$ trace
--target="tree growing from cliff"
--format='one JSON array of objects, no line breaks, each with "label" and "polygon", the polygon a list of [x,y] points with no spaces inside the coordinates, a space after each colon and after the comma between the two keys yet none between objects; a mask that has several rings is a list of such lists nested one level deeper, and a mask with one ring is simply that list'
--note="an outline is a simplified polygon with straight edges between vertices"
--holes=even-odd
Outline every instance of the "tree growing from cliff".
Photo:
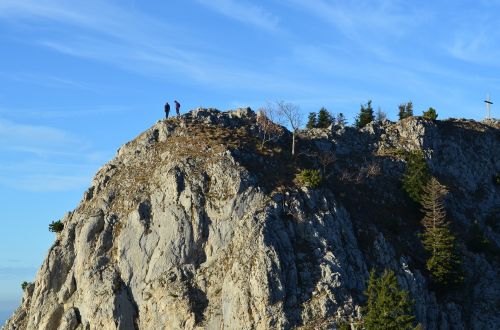
[{"label": "tree growing from cliff", "polygon": [[420,203],[421,201],[423,190],[430,178],[429,170],[424,155],[422,151],[419,150],[406,153],[405,157],[407,162],[407,166],[402,182],[403,189],[408,193],[409,197],[415,201],[415,202]]},{"label": "tree growing from cliff", "polygon": [[399,110],[398,115],[400,120],[404,119],[405,118],[413,116],[413,105],[411,101],[410,101],[405,104],[404,103],[399,105]]},{"label": "tree growing from cliff", "polygon": [[31,283],[26,281],[25,281],[21,283],[21,287],[23,291],[27,289],[26,288],[30,285],[31,285]]},{"label": "tree growing from cliff", "polygon": [[296,136],[299,129],[302,124],[302,118],[298,107],[294,104],[290,103],[286,103],[282,101],[277,102],[278,114],[285,118],[291,127],[292,131],[292,155],[295,155],[295,146]]},{"label": "tree growing from cliff", "polygon": [[375,121],[380,123],[381,122],[387,119],[387,115],[379,106],[376,113]]},{"label": "tree growing from cliff", "polygon": [[366,105],[361,104],[360,112],[356,118],[355,121],[355,125],[357,128],[361,128],[365,126],[374,120],[374,114],[373,109],[371,105],[372,101],[370,100],[369,100]]},{"label": "tree growing from cliff", "polygon": [[316,128],[317,126],[317,116],[315,112],[310,112],[308,116],[308,122],[307,120],[306,128],[309,129]]},{"label": "tree growing from cliff", "polygon": [[336,117],[336,121],[337,125],[341,126],[345,126],[347,123],[347,121],[344,114],[342,113],[338,113]]},{"label": "tree growing from cliff", "polygon": [[49,231],[58,233],[62,231],[64,227],[63,223],[62,222],[58,220],[59,221],[52,221],[49,225]]},{"label": "tree growing from cliff", "polygon": [[446,217],[446,212],[443,201],[447,193],[446,187],[440,183],[436,178],[432,177],[424,188],[423,194],[421,200],[422,210],[425,215],[422,221],[424,232],[422,235],[424,248],[430,255],[426,263],[426,266],[436,283],[445,286],[461,281],[460,268],[461,261],[457,252],[456,239],[450,229],[449,223]]},{"label": "tree growing from cliff", "polygon": [[328,167],[336,161],[336,157],[334,152],[330,150],[325,150],[327,151],[322,151],[317,154],[318,160],[322,167],[322,174],[324,178],[328,178],[327,171]]},{"label": "tree growing from cliff", "polygon": [[327,128],[334,122],[334,118],[332,116],[326,108],[322,107],[319,111],[318,113],[318,117],[317,126],[315,127],[322,128]]},{"label": "tree growing from cliff", "polygon": [[392,270],[385,270],[381,276],[377,277],[376,272],[371,270],[367,290],[364,292],[368,299],[366,307],[364,308],[363,329],[369,330],[392,329],[397,330],[410,329],[414,329],[415,318],[412,311],[413,307],[407,292],[401,289],[397,281],[397,278]]},{"label": "tree growing from cliff", "polygon": [[435,120],[437,119],[438,115],[435,109],[431,107],[428,110],[423,112],[423,117],[426,118],[430,119]]},{"label": "tree growing from cliff", "polygon": [[284,130],[282,126],[276,123],[278,120],[278,115],[276,109],[270,104],[259,110],[256,121],[261,137],[261,148],[263,148],[266,142],[276,141],[284,134]]}]

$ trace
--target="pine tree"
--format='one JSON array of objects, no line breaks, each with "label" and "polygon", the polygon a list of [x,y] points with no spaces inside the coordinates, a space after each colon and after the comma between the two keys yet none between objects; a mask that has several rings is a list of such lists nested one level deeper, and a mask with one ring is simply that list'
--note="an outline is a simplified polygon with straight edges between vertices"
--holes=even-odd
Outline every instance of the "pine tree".
[{"label": "pine tree", "polygon": [[338,113],[336,117],[336,119],[337,125],[341,126],[345,126],[347,123],[347,121],[343,113]]},{"label": "pine tree", "polygon": [[314,112],[310,112],[308,117],[308,121],[306,125],[306,128],[309,129],[316,128],[317,126],[317,120],[316,113]]},{"label": "pine tree", "polygon": [[317,126],[319,128],[325,128],[329,127],[332,123],[332,117],[331,115],[326,108],[322,107],[319,111],[318,115]]},{"label": "pine tree", "polygon": [[371,105],[372,100],[369,100],[366,105],[361,105],[360,113],[358,115],[355,121],[355,125],[357,128],[361,128],[365,126],[374,120],[374,116],[373,109]]},{"label": "pine tree", "polygon": [[399,110],[398,113],[399,120],[401,120],[405,118],[406,118],[405,113],[405,104],[400,104],[398,107]]},{"label": "pine tree", "polygon": [[429,170],[426,162],[424,156],[423,152],[419,151],[414,151],[406,154],[407,166],[405,173],[403,177],[402,184],[403,188],[408,194],[415,202],[420,203],[423,190],[430,178]]},{"label": "pine tree", "polygon": [[399,110],[398,115],[400,120],[401,120],[408,117],[413,116],[413,105],[411,101],[410,101],[405,104],[404,103],[399,105]]},{"label": "pine tree", "polygon": [[460,258],[457,252],[456,239],[449,227],[449,223],[446,218],[446,211],[443,202],[443,200],[447,193],[446,187],[440,184],[436,178],[432,177],[424,188],[421,200],[422,210],[425,215],[422,221],[424,228],[423,238],[422,242],[426,251],[431,255],[425,264],[427,268],[436,282],[441,285],[447,285],[460,282],[461,278],[459,269],[461,263]]},{"label": "pine tree", "polygon": [[406,105],[406,116],[408,117],[413,116],[413,104],[410,100]]},{"label": "pine tree", "polygon": [[370,278],[368,283],[368,287],[365,293],[368,299],[363,320],[363,328],[369,330],[392,329],[397,330],[414,329],[414,323],[415,319],[412,313],[412,304],[408,296],[408,292],[400,289],[395,275],[392,270],[385,270],[381,277],[377,277],[373,269],[370,273]]},{"label": "pine tree", "polygon": [[49,225],[49,231],[58,233],[62,231],[64,227],[64,224],[59,220],[57,221],[52,221]]}]

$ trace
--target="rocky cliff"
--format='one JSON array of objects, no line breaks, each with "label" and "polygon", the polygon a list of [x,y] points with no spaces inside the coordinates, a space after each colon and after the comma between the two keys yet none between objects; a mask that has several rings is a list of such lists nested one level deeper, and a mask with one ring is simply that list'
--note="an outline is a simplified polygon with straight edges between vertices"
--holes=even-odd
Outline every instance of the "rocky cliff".
[{"label": "rocky cliff", "polygon": [[[33,283],[26,288],[22,304],[3,329],[335,329],[340,322],[358,323],[370,268],[393,269],[401,286],[410,292],[416,317],[424,329],[499,329],[500,323],[500,269],[497,251],[500,246],[499,187],[495,178],[500,172],[500,130],[497,122],[483,123],[461,120],[435,121],[414,117],[396,123],[386,122],[370,125],[361,130],[339,126],[302,132],[297,143],[298,151],[294,159],[289,154],[289,134],[263,148],[259,147],[255,114],[248,109],[225,112],[209,109],[198,109],[178,118],[161,121],[118,150],[116,157],[99,170],[78,207],[63,218],[64,229],[59,233]],[[462,243],[465,281],[461,286],[442,291],[434,288],[425,269],[425,255],[418,236],[421,231],[420,214],[401,188],[400,182],[406,163],[397,150],[423,150],[432,172],[451,190],[446,202],[454,230]],[[302,188],[292,179],[300,168],[322,168],[325,178],[321,187],[314,189]],[[488,251],[471,251],[465,243],[474,222],[491,244]]]}]

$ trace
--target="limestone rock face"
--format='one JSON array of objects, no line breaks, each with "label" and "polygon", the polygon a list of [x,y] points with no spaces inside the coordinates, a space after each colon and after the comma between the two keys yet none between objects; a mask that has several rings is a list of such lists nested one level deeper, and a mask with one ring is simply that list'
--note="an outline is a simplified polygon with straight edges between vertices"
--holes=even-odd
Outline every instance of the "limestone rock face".
[{"label": "limestone rock face", "polygon": [[[118,150],[116,157],[100,169],[78,207],[62,219],[64,230],[59,233],[32,285],[27,288],[22,304],[3,329],[334,329],[342,319],[358,325],[369,271],[373,267],[395,269],[401,285],[415,301],[415,315],[425,329],[494,329],[500,326],[500,269],[497,261],[488,260],[483,254],[466,253],[467,292],[456,292],[443,298],[436,296],[425,273],[410,252],[401,252],[388,231],[370,223],[368,236],[357,221],[357,214],[342,203],[335,188],[327,186],[318,189],[276,184],[270,187],[272,167],[269,176],[261,175],[274,160],[250,147],[258,133],[253,112],[246,108],[223,113],[213,109],[198,109],[180,118],[161,121]],[[402,122],[371,125],[360,131],[347,127],[333,127],[309,137],[305,131],[297,145],[317,144],[322,150],[331,149],[340,158],[350,159],[354,154],[370,157],[396,148],[425,150],[432,170],[452,182],[461,182],[449,203],[458,222],[469,224],[468,212],[475,210],[478,219],[498,246],[498,234],[484,224],[488,210],[500,204],[498,189],[491,180],[491,174],[500,172],[499,128],[479,124],[477,131],[456,123],[450,127],[423,119],[410,118]],[[401,160],[385,160],[382,169],[390,169],[389,176],[401,175]],[[464,198],[474,194],[481,187],[481,201]]]}]

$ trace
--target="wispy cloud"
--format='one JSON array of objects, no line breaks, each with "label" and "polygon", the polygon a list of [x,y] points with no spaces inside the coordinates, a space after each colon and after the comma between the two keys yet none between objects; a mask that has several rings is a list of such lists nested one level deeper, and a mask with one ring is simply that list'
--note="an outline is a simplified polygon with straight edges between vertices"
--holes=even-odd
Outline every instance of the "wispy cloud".
[{"label": "wispy cloud", "polygon": [[421,8],[404,1],[390,0],[369,1],[371,0],[353,1],[342,0],[338,1],[314,0],[303,1],[299,0],[288,0],[288,3],[303,11],[312,15],[327,24],[334,27],[338,33],[333,34],[343,36],[345,40],[338,40],[339,45],[345,43],[345,47],[352,52],[359,50],[374,55],[379,59],[390,62],[396,58],[394,45],[399,40],[404,40],[408,35],[426,22],[431,15]]},{"label": "wispy cloud", "polygon": [[87,84],[73,80],[68,78],[45,74],[41,73],[29,72],[20,72],[12,73],[0,72],[0,76],[14,81],[20,82],[51,88],[74,89],[94,90],[94,88]]},{"label": "wispy cloud", "polygon": [[90,182],[91,175],[103,158],[100,154],[92,150],[88,144],[74,136],[62,130],[46,126],[22,124],[0,119],[0,184],[6,186],[20,190],[33,191],[64,191],[74,189],[80,189]]},{"label": "wispy cloud", "polygon": [[288,78],[282,74],[277,74],[268,68],[258,71],[244,68],[240,63],[231,63],[231,59],[221,58],[215,55],[201,55],[194,53],[178,51],[175,56],[167,49],[159,47],[155,50],[149,49],[136,49],[123,44],[104,43],[100,40],[85,38],[84,42],[76,38],[62,42],[58,41],[42,41],[41,44],[57,51],[74,56],[93,59],[106,62],[123,69],[158,78],[174,79],[178,82],[185,83],[193,80],[197,82],[227,88],[242,88],[256,90],[274,91],[278,90],[301,91],[312,89],[301,83]]},{"label": "wispy cloud", "polygon": [[[287,86],[297,90],[304,87],[293,83],[285,77],[263,70],[257,71],[243,68],[240,60],[222,53],[220,49],[194,36],[190,32],[143,14],[125,6],[118,7],[111,4],[93,0],[83,2],[58,0],[25,0],[21,1],[5,0],[0,4],[0,17],[11,20],[15,18],[39,24],[40,20],[59,24],[72,28],[70,33],[58,26],[60,34],[42,37],[34,42],[41,46],[69,55],[108,63],[122,69],[157,78],[176,81],[182,83],[199,83],[228,88],[248,88],[260,90],[278,89]],[[249,24],[274,31],[278,29],[279,19],[261,7],[245,2],[236,2],[232,0],[209,1],[199,0],[205,5],[224,14]]]},{"label": "wispy cloud", "polygon": [[299,0],[288,0],[293,4],[307,10],[312,13],[321,18],[328,23],[336,26],[344,34],[351,37],[355,37],[362,32],[372,32],[369,34],[378,34],[382,33],[394,36],[403,34],[406,30],[416,26],[425,18],[416,8],[405,3],[407,2],[386,0],[380,1],[336,1],[314,0],[303,1]]},{"label": "wispy cloud", "polygon": [[17,120],[18,119],[52,119],[75,118],[79,118],[89,116],[94,116],[98,115],[101,116],[109,114],[114,115],[121,114],[132,111],[133,106],[109,105],[104,105],[100,106],[87,107],[75,106],[68,106],[63,108],[51,107],[48,108],[43,106],[35,108],[7,108],[0,106],[0,115],[9,119]]},{"label": "wispy cloud", "polygon": [[79,153],[89,148],[86,144],[64,131],[50,127],[33,125],[20,124],[5,120],[0,119],[0,150],[5,150],[26,152],[35,154],[39,156],[47,156],[53,154],[70,154]]},{"label": "wispy cloud", "polygon": [[249,2],[245,2],[240,0],[196,0],[201,4],[205,5],[213,10],[222,14],[232,19],[261,28],[272,31],[278,31],[280,19],[275,15],[261,7]]},{"label": "wispy cloud", "polygon": [[448,40],[444,43],[444,48],[452,56],[457,59],[468,62],[486,65],[493,65],[497,67],[500,65],[498,61],[500,54],[497,46],[500,41],[500,34],[496,26],[497,22],[496,21],[492,24],[487,22],[484,18],[482,19],[478,17],[476,21],[479,22],[475,27],[465,26],[458,28],[453,37]]}]

